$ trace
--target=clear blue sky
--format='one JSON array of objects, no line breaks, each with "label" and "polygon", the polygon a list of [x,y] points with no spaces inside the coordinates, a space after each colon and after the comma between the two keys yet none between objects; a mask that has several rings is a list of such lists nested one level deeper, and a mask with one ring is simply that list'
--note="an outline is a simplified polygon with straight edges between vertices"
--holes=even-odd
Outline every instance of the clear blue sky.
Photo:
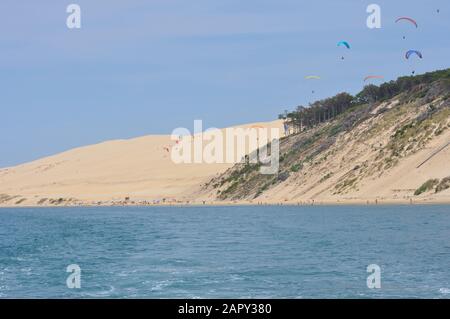
[{"label": "clear blue sky", "polygon": [[[1,115],[0,138],[0,167],[10,166],[79,146],[111,139],[127,138],[149,134],[165,134],[180,126],[192,128],[194,119],[202,119],[206,127],[221,127],[248,122],[271,120],[284,110],[344,91],[356,94],[363,86],[362,78],[368,74],[382,74],[388,80],[410,73],[413,67],[418,73],[449,67],[450,0],[417,1],[409,0],[326,0],[148,0],[52,0],[1,0],[0,5],[0,101]],[[77,2],[82,8],[82,29],[69,31],[66,26],[66,5]],[[366,27],[366,6],[375,2],[382,7],[382,29],[372,31]],[[402,57],[407,49],[419,49],[424,55],[424,60],[408,62]],[[417,20],[419,28],[393,22],[400,16],[411,16]],[[340,59],[345,49],[335,46],[339,40],[349,41],[353,48],[345,54],[345,61]],[[320,75],[323,80],[312,82],[303,78],[310,74]]]}]

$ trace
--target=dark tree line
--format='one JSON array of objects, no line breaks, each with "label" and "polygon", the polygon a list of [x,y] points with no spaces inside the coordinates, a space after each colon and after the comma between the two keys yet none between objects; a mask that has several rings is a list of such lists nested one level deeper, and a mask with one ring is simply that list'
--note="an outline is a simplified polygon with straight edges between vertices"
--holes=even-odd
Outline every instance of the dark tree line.
[{"label": "dark tree line", "polygon": [[289,127],[293,129],[294,133],[309,129],[321,123],[329,121],[345,112],[350,108],[359,105],[370,104],[392,98],[401,93],[409,91],[414,87],[420,84],[427,84],[440,79],[450,79],[450,69],[437,71],[415,76],[401,77],[394,81],[384,83],[379,86],[373,85],[368,85],[364,87],[362,91],[355,96],[347,93],[340,93],[330,98],[317,101],[308,106],[310,107],[298,106],[296,110],[279,115],[279,119],[285,119]]},{"label": "dark tree line", "polygon": [[294,129],[294,132],[302,131],[313,127],[321,123],[331,120],[348,109],[351,105],[354,97],[347,93],[340,93],[333,97],[317,101],[313,103],[308,107],[298,106],[295,111],[281,115],[280,117],[286,120],[289,126]]}]

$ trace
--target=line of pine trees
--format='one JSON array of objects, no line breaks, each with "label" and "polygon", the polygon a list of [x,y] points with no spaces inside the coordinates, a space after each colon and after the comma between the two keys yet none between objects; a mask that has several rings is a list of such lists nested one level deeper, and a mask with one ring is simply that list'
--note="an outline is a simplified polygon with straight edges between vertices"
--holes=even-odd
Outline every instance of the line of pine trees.
[{"label": "line of pine trees", "polygon": [[285,113],[279,115],[279,119],[284,119],[290,128],[296,133],[316,126],[321,123],[329,121],[351,108],[355,106],[366,104],[370,104],[392,98],[401,93],[409,91],[414,87],[420,84],[428,84],[437,80],[442,79],[450,80],[450,69],[426,73],[422,75],[401,77],[394,81],[384,83],[379,86],[373,85],[366,85],[355,97],[348,93],[340,93],[332,97],[317,101],[309,105],[309,107],[299,106],[292,112],[285,111]]}]

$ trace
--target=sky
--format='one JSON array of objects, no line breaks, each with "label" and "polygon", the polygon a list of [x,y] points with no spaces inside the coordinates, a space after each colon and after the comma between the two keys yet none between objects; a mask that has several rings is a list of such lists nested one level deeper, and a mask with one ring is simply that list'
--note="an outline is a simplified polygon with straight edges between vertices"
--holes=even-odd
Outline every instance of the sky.
[{"label": "sky", "polygon": [[[202,119],[204,128],[223,127],[245,123],[274,120],[282,112],[345,91],[354,94],[363,89],[365,76],[370,74],[383,75],[387,81],[412,72],[421,73],[449,67],[450,45],[450,0],[415,1],[395,0],[316,0],[312,1],[294,0],[94,0],[1,0],[0,7],[0,167],[12,166],[81,146],[114,139],[122,139],[151,134],[169,134],[177,127],[193,128],[193,120]],[[81,7],[81,29],[68,29],[66,8],[73,2]],[[381,6],[381,29],[369,29],[366,24],[368,5],[373,3]],[[406,60],[404,55],[408,49],[420,50],[425,58]],[[394,23],[399,16],[413,17],[418,23],[418,29],[406,22]],[[340,40],[349,41],[351,50],[336,46]],[[305,80],[306,75],[320,75],[320,80]]]}]

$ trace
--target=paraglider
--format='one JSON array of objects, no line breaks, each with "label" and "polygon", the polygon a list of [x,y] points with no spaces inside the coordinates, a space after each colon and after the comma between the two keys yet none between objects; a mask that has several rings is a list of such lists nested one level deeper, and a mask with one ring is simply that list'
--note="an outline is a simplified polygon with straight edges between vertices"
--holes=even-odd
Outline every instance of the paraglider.
[{"label": "paraglider", "polygon": [[[346,41],[341,41],[337,43],[337,45],[338,47],[343,46],[347,48],[348,49],[350,49],[350,44]],[[343,60],[345,59],[343,55],[341,58]]]},{"label": "paraglider", "polygon": [[350,49],[350,46],[348,42],[346,41],[341,41],[339,42],[338,42],[337,46],[344,46],[348,49]]},{"label": "paraglider", "polygon": [[[416,50],[410,50],[406,52],[405,57],[408,61],[409,59],[412,55],[417,55],[421,60],[423,57],[422,53]],[[413,76],[415,74],[415,70],[413,70],[412,73]]]},{"label": "paraglider", "polygon": [[[398,18],[395,22],[397,23],[401,21],[409,22],[409,23],[413,25],[417,28],[418,28],[418,26],[417,22],[413,19],[409,17],[402,17]],[[406,39],[406,36],[403,36],[403,39]]]},{"label": "paraglider", "polygon": [[423,57],[422,53],[416,50],[410,50],[406,52],[405,57],[407,59],[409,59],[411,55],[415,54],[416,55],[421,59],[423,58]]},{"label": "paraglider", "polygon": [[320,79],[320,76],[314,75],[309,75],[304,77],[306,78],[304,79]]},{"label": "paraglider", "polygon": [[[321,79],[320,76],[316,75],[309,75],[304,77],[306,78],[304,79],[311,80],[317,80]],[[316,93],[314,92],[316,91],[312,90],[312,94]]]},{"label": "paraglider", "polygon": [[413,19],[409,17],[402,17],[398,18],[395,22],[397,23],[401,21],[407,21],[414,25],[417,29],[418,27],[418,26],[417,22]]},{"label": "paraglider", "polygon": [[364,82],[368,81],[366,80],[375,79],[384,79],[384,77],[379,75],[368,75],[370,76],[366,76],[364,79]]}]

